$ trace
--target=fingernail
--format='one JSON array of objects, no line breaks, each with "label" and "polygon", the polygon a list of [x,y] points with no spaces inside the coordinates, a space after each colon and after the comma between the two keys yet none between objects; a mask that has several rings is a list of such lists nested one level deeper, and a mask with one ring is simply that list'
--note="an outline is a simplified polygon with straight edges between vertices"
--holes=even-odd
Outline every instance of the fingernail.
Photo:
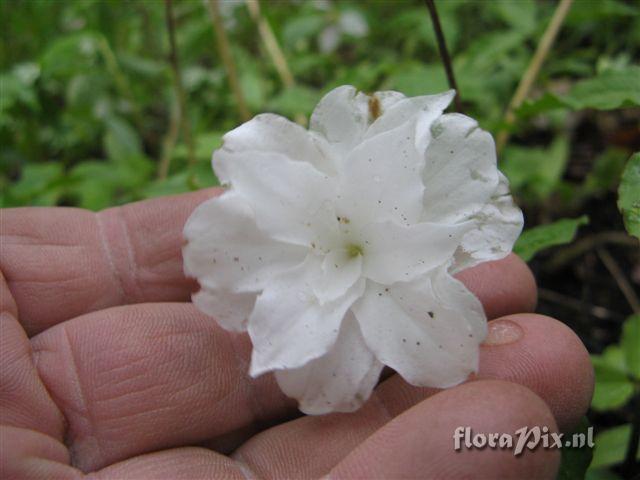
[{"label": "fingernail", "polygon": [[496,346],[509,344],[518,341],[523,335],[523,329],[516,323],[507,319],[503,320],[496,320],[488,323],[488,334],[483,344],[489,346]]}]

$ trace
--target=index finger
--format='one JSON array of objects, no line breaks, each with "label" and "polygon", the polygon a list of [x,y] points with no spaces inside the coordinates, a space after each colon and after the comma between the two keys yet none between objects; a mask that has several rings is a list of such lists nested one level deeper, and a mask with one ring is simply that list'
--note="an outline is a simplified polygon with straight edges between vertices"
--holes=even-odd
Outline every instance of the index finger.
[{"label": "index finger", "polygon": [[[65,320],[110,307],[137,303],[187,301],[197,286],[195,281],[184,277],[181,253],[183,243],[182,230],[187,219],[196,206],[205,200],[221,193],[223,189],[214,188],[191,193],[149,200],[112,208],[97,213],[75,208],[19,208],[2,210],[0,216],[0,240],[2,244],[0,266],[18,307],[20,321],[30,337]],[[535,282],[528,268],[519,258],[512,255],[500,261],[485,263],[461,273],[459,277],[481,300],[489,318],[533,310],[536,299]],[[498,277],[504,280],[498,289],[487,277]]]},{"label": "index finger", "polygon": [[74,208],[19,208],[2,210],[0,217],[0,239],[1,245],[0,266],[18,307],[20,321],[30,336],[70,318],[112,306],[159,301],[187,301],[196,284],[183,275],[181,252],[183,225],[195,207],[206,199],[221,193],[221,189],[216,188],[174,196],[154,199],[108,209],[98,213]]}]

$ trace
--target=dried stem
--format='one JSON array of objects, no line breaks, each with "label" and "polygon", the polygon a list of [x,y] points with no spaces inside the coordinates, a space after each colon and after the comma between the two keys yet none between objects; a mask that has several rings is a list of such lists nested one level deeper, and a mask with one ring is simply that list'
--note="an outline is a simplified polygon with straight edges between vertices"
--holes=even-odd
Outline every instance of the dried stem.
[{"label": "dried stem", "polygon": [[238,111],[242,121],[248,121],[251,115],[246,103],[240,84],[236,66],[232,54],[230,44],[228,39],[219,7],[219,0],[209,0],[208,4],[211,20],[214,26],[217,42],[218,51],[226,70],[230,87],[236,100]]},{"label": "dried stem", "polygon": [[545,31],[527,68],[505,112],[504,123],[507,128],[501,131],[497,137],[496,145],[498,153],[503,149],[509,139],[510,133],[508,127],[514,123],[515,119],[515,111],[528,96],[533,85],[545,60],[553,45],[561,27],[569,11],[573,0],[561,0],[555,10],[551,20]]},{"label": "dried stem", "polygon": [[634,290],[634,289],[627,279],[619,265],[610,253],[605,248],[599,248],[596,250],[600,259],[614,279],[625,298],[631,307],[634,313],[640,314],[640,301]]},{"label": "dried stem", "polygon": [[445,38],[441,26],[434,0],[424,0],[430,15],[437,41],[440,55],[444,66],[450,88],[454,89],[456,91],[456,95],[454,99],[456,109],[459,113],[463,112],[461,101],[460,93],[456,82],[452,64],[448,51]]},{"label": "dried stem", "polygon": [[273,62],[280,78],[284,85],[289,88],[295,85],[294,79],[287,62],[274,34],[268,22],[262,15],[259,0],[246,0],[247,7],[253,20],[257,25],[262,39],[267,51]]},{"label": "dried stem", "polygon": [[[259,0],[246,0],[247,7],[252,18],[256,24],[262,40],[267,52],[271,59],[282,82],[286,88],[291,88],[295,86],[295,81],[282,50],[266,18],[262,15]],[[298,113],[295,117],[297,123],[304,125],[307,123],[304,114]]]},{"label": "dried stem", "polygon": [[615,318],[623,318],[623,316],[604,307],[585,303],[577,299],[552,290],[542,288],[538,288],[539,299],[552,303],[566,307],[581,312],[585,310],[591,315],[596,318],[604,320]]},{"label": "dried stem", "polygon": [[162,142],[162,151],[160,161],[158,167],[157,177],[160,179],[164,179],[167,177],[170,165],[171,157],[174,148],[178,138],[180,127],[180,109],[178,101],[176,97],[172,102],[170,113],[170,118],[169,129]]},{"label": "dried stem", "polygon": [[169,168],[172,146],[170,142],[171,138],[171,129],[181,124],[184,137],[188,152],[188,161],[190,166],[195,165],[196,161],[195,149],[192,134],[190,120],[186,108],[186,95],[183,86],[177,47],[175,29],[175,20],[173,12],[173,0],[165,0],[165,9],[166,23],[169,39],[170,52],[169,53],[169,60],[172,71],[179,112],[177,117],[172,115],[170,130],[167,136],[168,140],[165,145],[165,150],[159,166],[158,175],[159,178],[166,178]]},{"label": "dried stem", "polygon": [[606,231],[587,236],[558,251],[544,266],[545,270],[552,272],[557,270],[563,267],[578,257],[593,249],[603,245],[610,244],[626,247],[637,248],[640,246],[638,240],[621,231]]}]

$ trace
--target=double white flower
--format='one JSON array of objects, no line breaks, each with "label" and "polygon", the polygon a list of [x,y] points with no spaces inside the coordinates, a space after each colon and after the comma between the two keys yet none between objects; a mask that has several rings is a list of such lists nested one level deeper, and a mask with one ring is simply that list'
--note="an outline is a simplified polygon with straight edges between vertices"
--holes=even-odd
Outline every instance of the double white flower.
[{"label": "double white flower", "polygon": [[299,400],[301,411],[311,414],[355,410],[370,396],[384,365],[389,365],[413,385],[436,387],[454,386],[478,368],[479,345],[486,335],[486,319],[481,303],[453,274],[478,263],[507,256],[522,228],[522,212],[513,204],[505,177],[497,169],[493,138],[466,115],[442,114],[455,92],[411,98],[396,92],[379,92],[370,97],[347,85],[327,93],[311,116],[309,131],[273,113],[260,115],[225,135],[223,147],[214,153],[213,166],[219,179],[231,187],[222,195],[202,203],[189,218],[184,231],[188,242],[183,251],[186,274],[197,278],[202,289],[192,297],[194,304],[228,330],[248,331],[254,346],[250,371],[253,377],[272,370],[284,393]]}]

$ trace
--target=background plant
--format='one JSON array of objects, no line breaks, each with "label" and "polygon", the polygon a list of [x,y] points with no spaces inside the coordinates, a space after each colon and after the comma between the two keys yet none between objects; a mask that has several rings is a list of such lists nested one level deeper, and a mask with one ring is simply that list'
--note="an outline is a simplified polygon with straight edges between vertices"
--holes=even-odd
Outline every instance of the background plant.
[{"label": "background plant", "polygon": [[[0,3],[2,42],[0,49],[0,205],[74,205],[95,210],[140,199],[198,189],[217,184],[209,165],[210,152],[220,144],[221,135],[254,113],[272,110],[303,123],[324,91],[348,83],[366,91],[397,89],[409,95],[433,93],[448,88],[428,12],[421,0],[369,1],[265,1],[261,2],[78,0],[74,1],[10,0]],[[639,172],[638,157],[629,158],[640,149],[640,65],[640,8],[636,2],[619,0],[574,0],[524,99],[504,115],[559,4],[544,0],[436,1],[465,111],[506,143],[501,143],[500,162],[525,213],[527,229],[515,250],[531,264],[540,285],[540,311],[562,319],[578,333],[592,353],[598,383],[589,419],[599,434],[589,478],[613,478],[630,473],[635,452],[627,453],[640,433],[638,394],[639,309],[640,255],[638,245]],[[585,474],[589,451],[566,453],[562,474],[571,479]]]}]

